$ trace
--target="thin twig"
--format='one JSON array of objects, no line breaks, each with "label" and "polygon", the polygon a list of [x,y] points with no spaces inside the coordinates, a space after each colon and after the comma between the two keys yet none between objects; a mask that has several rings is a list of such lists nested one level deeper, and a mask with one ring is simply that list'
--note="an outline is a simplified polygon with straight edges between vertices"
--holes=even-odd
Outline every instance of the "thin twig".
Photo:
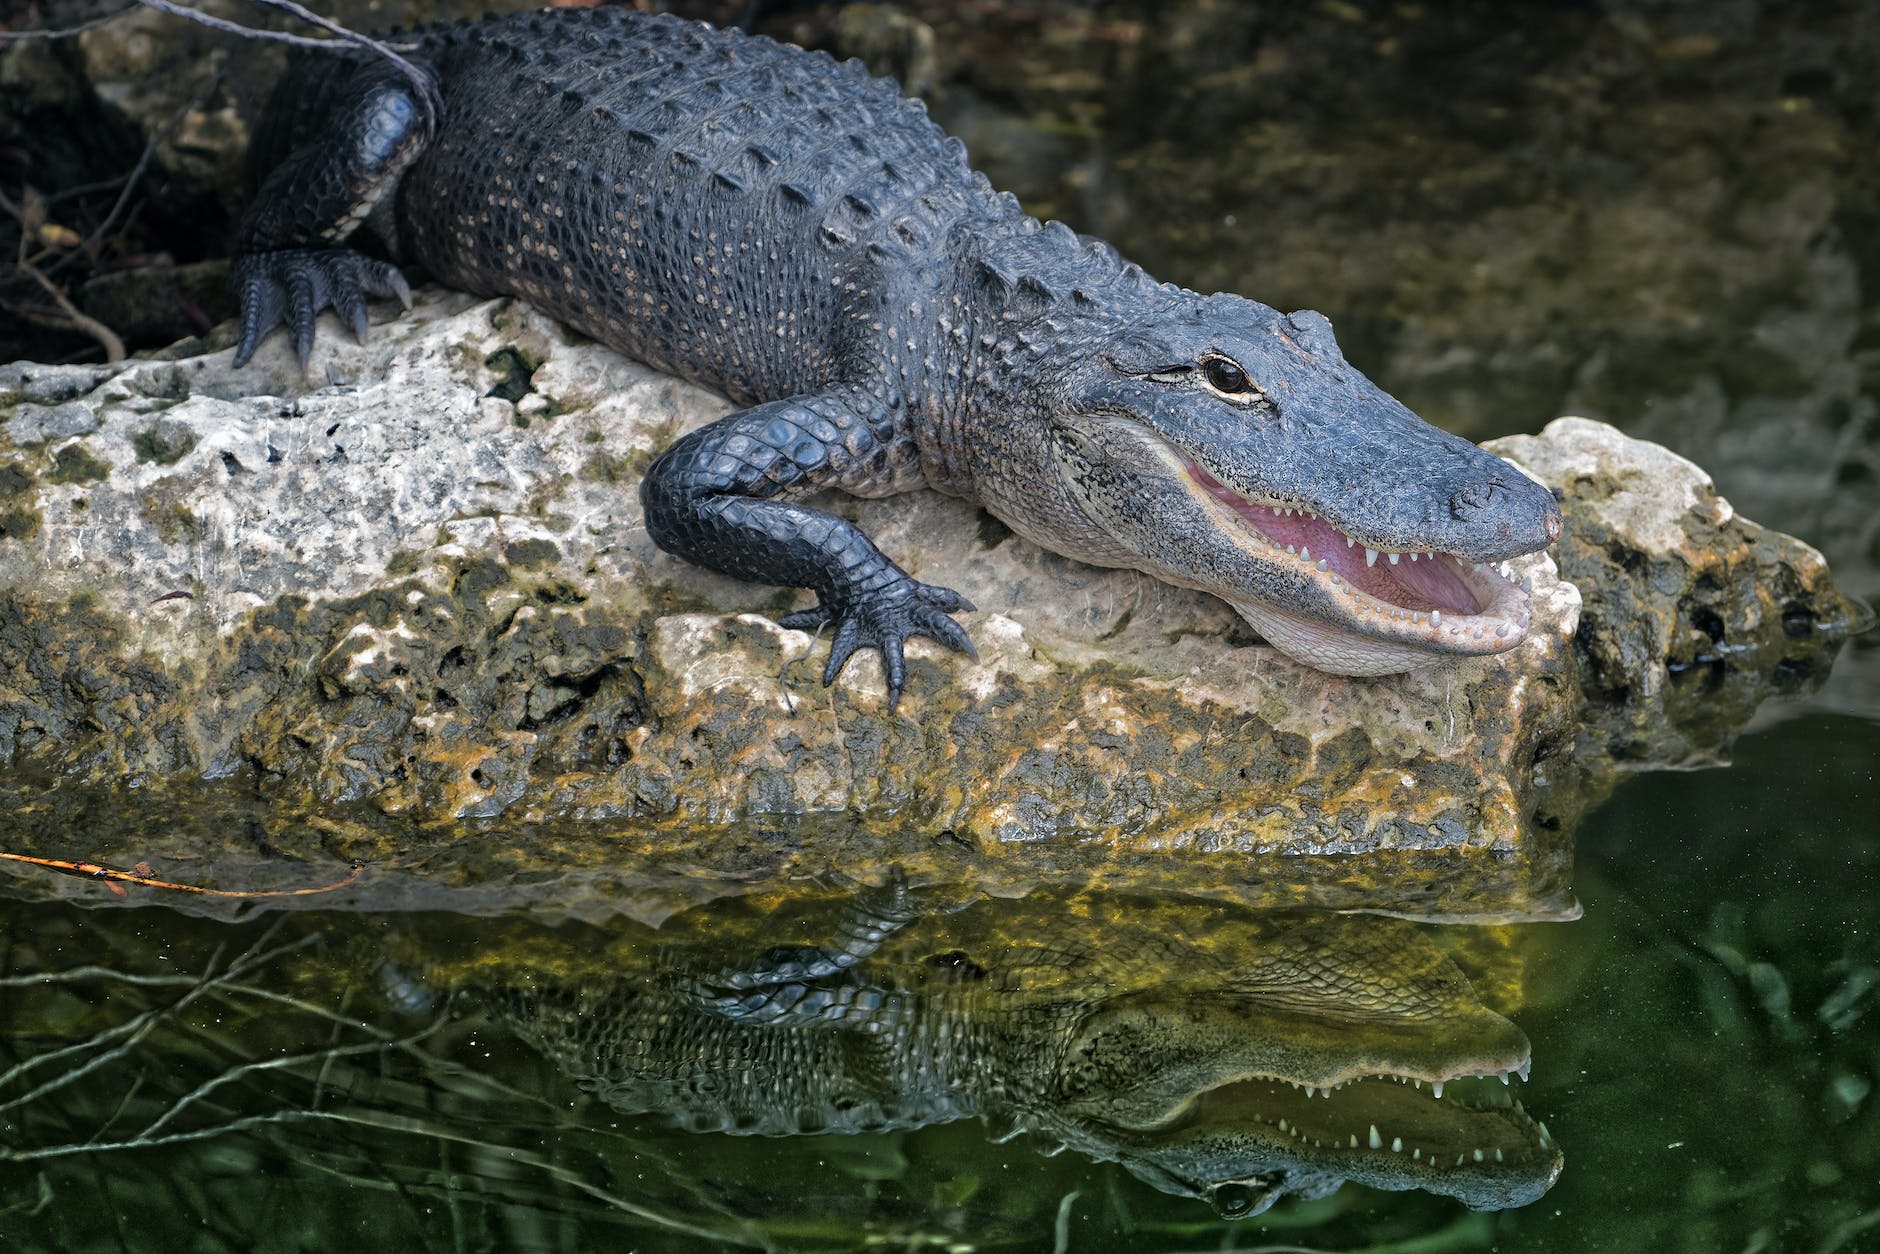
[{"label": "thin twig", "polygon": [[[116,1142],[0,1150],[0,1161],[26,1162],[72,1155],[167,1147],[261,1127],[308,1121],[336,1122],[488,1149],[488,1136],[473,1130],[458,1132],[409,1117],[340,1110],[323,1111],[295,1109],[237,1118],[220,1124],[149,1138],[139,1136]],[[505,1147],[504,1160],[539,1169],[557,1182],[589,1195],[612,1209],[664,1228],[701,1238],[770,1248],[770,1243],[746,1220],[730,1230],[707,1228],[630,1201],[597,1186],[570,1169],[520,1147]]]},{"label": "thin twig", "polygon": [[426,136],[434,134],[440,102],[432,75],[400,56],[394,47],[410,49],[412,44],[393,45],[355,32],[316,14],[291,0],[249,0],[258,6],[286,13],[332,34],[335,39],[317,39],[270,31],[216,18],[174,0],[137,0],[140,4],[158,11],[197,22],[214,29],[243,36],[288,43],[294,46],[332,51],[340,43],[348,43],[372,52],[394,65],[411,82],[421,110]]},{"label": "thin twig", "polygon": [[110,13],[86,21],[72,27],[49,29],[37,29],[13,32],[0,31],[0,43],[44,39],[60,39],[74,37],[112,21],[133,10],[138,6],[134,3]]},{"label": "thin twig", "polygon": [[54,301],[65,318],[77,329],[89,335],[103,347],[108,364],[125,360],[126,351],[122,340],[108,327],[78,310],[61,289],[36,267],[22,259],[16,264],[19,270],[36,281]]},{"label": "thin twig", "polygon": [[234,979],[257,967],[315,942],[319,938],[311,936],[261,952],[255,952],[279,927],[278,923],[256,942],[256,946],[234,962],[220,976],[211,976],[213,966],[206,968],[202,981],[169,1006],[154,1008],[94,1037],[20,1062],[0,1077],[0,1087],[4,1087],[39,1065],[123,1037],[127,1039],[69,1071],[18,1097],[0,1103],[0,1111],[23,1106],[62,1088],[129,1052],[164,1016],[174,1014],[217,985]]},{"label": "thin twig", "polygon": [[381,1052],[389,1048],[412,1045],[434,1034],[448,1023],[448,1017],[440,1016],[435,1022],[418,1032],[393,1042],[370,1041],[346,1046],[331,1045],[303,1054],[282,1056],[242,1064],[208,1079],[173,1103],[148,1125],[134,1140],[152,1141],[159,1131],[192,1104],[225,1084],[252,1074],[292,1067],[322,1059],[335,1059],[364,1053]]},{"label": "thin twig", "polygon": [[146,144],[108,214],[88,236],[49,267],[50,272],[56,273],[76,257],[85,256],[115,227],[120,216],[126,209],[137,186],[161,144],[168,139],[189,115],[203,104],[221,85],[227,73],[221,70],[209,83],[188,100]]},{"label": "thin twig", "polygon": [[227,890],[161,880],[135,871],[122,871],[92,862],[43,858],[34,856],[0,852],[0,859],[38,866],[83,878],[119,882],[215,897],[249,899],[288,897],[322,894],[346,887],[357,881],[364,868],[364,862],[354,861],[348,876],[331,883],[314,887],[272,890]]},{"label": "thin twig", "polygon": [[189,6],[167,0],[138,0],[139,4],[165,14],[186,19],[216,30],[244,37],[284,43],[292,46],[333,52],[336,46],[335,41],[291,34],[250,27],[225,19],[214,17]]}]

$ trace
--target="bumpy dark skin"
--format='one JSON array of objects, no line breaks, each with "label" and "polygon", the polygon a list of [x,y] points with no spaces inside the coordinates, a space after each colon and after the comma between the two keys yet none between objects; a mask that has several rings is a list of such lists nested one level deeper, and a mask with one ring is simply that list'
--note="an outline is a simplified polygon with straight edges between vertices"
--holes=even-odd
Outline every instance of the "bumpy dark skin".
[{"label": "bumpy dark skin", "polygon": [[284,82],[255,149],[260,191],[242,229],[234,280],[243,309],[238,364],[282,321],[304,361],[317,314],[328,305],[362,334],[365,297],[406,294],[397,270],[345,246],[358,227],[445,283],[481,295],[517,295],[636,359],[723,392],[745,408],[676,442],[653,465],[640,490],[650,536],[670,553],[743,579],[812,589],[818,602],[784,624],[834,630],[825,683],[860,649],[881,652],[892,705],[905,685],[904,640],[918,634],[972,652],[952,614],[973,608],[961,594],[914,580],[851,524],[798,499],[829,486],[874,497],[926,486],[980,501],[1027,537],[1088,562],[1132,567],[1225,597],[1285,651],[1323,669],[1367,675],[1513,647],[1527,627],[1523,594],[1484,566],[1546,546],[1559,527],[1553,498],[1506,464],[1421,422],[1343,362],[1324,319],[1155,283],[1099,242],[1032,219],[969,168],[963,149],[884,79],[768,40],[619,9],[552,11],[418,32],[407,55],[436,79],[433,109],[394,68],[353,56],[307,63]]}]

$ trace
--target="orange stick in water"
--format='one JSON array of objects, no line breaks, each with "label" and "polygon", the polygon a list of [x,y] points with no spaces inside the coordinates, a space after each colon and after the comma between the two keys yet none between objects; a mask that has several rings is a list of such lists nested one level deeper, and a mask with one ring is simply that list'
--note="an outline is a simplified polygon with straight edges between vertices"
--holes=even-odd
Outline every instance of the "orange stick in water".
[{"label": "orange stick in water", "polygon": [[105,881],[114,892],[122,892],[114,881],[220,897],[243,898],[269,898],[320,894],[348,886],[357,880],[365,865],[355,859],[348,876],[331,884],[318,887],[281,890],[231,891],[159,880],[151,876],[147,864],[141,863],[132,871],[124,871],[89,862],[51,859],[1,852],[0,858],[42,867],[68,874]]}]

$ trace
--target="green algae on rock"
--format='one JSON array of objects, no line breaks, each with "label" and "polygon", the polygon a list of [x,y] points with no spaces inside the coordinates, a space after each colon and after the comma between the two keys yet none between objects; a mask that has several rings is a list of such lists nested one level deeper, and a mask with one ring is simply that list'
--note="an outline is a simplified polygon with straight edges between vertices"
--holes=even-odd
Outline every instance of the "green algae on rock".
[{"label": "green algae on rock", "polygon": [[[1461,887],[1485,866],[1513,867],[1503,912],[1570,914],[1559,842],[1620,757],[1633,766],[1722,750],[1763,693],[1821,675],[1850,613],[1812,550],[1734,518],[1693,466],[1592,423],[1566,422],[1500,448],[1561,491],[1581,530],[1563,545],[1600,613],[1583,623],[1581,592],[1543,555],[1516,564],[1534,584],[1535,628],[1512,653],[1375,681],[1351,681],[1298,668],[1256,639],[1226,605],[1131,572],[1091,568],[1042,551],[938,493],[840,503],[919,577],[970,592],[977,662],[914,647],[910,699],[891,714],[872,658],[821,689],[811,639],[772,621],[796,600],[682,565],[651,546],[627,482],[657,447],[725,410],[722,401],[571,336],[523,305],[431,293],[362,346],[325,334],[304,377],[278,341],[238,373],[221,350],[101,367],[10,366],[0,372],[0,455],[15,472],[7,507],[39,521],[0,551],[0,759],[80,783],[245,778],[284,815],[350,802],[421,826],[500,817],[507,824],[586,823],[618,833],[621,857],[684,849],[709,864],[712,841],[756,826],[816,834],[834,865],[870,864],[890,845],[932,861],[937,841],[1019,880],[1071,864],[1131,879],[1179,873],[1189,890],[1259,897],[1272,860],[1326,859],[1320,877],[1341,903],[1435,915],[1497,910]],[[1743,698],[1695,702],[1677,745],[1590,732],[1603,717],[1650,723],[1640,695],[1674,691],[1691,662]],[[1392,859],[1417,898],[1372,891]],[[1728,651],[1691,651],[1687,622]],[[39,405],[68,412],[53,436]],[[591,474],[597,456],[629,472]],[[1601,567],[1592,552],[1638,555]]]}]

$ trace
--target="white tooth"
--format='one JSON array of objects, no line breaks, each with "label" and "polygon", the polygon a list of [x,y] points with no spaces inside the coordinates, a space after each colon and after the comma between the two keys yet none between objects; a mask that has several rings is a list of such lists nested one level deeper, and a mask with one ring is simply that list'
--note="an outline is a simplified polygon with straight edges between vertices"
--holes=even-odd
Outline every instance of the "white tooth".
[{"label": "white tooth", "polygon": [[1509,634],[1511,629],[1510,625],[1504,622],[1497,628],[1496,635],[1499,638],[1504,638]]},{"label": "white tooth", "polygon": [[1306,1092],[1309,1098],[1317,1094],[1317,1089],[1313,1086],[1306,1086]]},{"label": "white tooth", "polygon": [[1349,1148],[1357,1148],[1358,1144],[1357,1138],[1355,1134],[1351,1134],[1349,1138]]},{"label": "white tooth", "polygon": [[1434,1081],[1432,1087],[1434,1097],[1440,1100],[1442,1096],[1444,1085],[1442,1081]]},{"label": "white tooth", "polygon": [[1346,539],[1348,548],[1355,546],[1355,539],[1347,535]]},{"label": "white tooth", "polygon": [[1485,1160],[1485,1154],[1482,1149],[1478,1148],[1473,1151],[1474,1162],[1482,1162]]},{"label": "white tooth", "polygon": [[1412,551],[1409,555],[1411,561],[1414,562],[1418,560],[1418,553]]},{"label": "white tooth", "polygon": [[1430,613],[1430,622],[1433,626],[1440,625],[1440,610],[1432,610]]},{"label": "white tooth", "polygon": [[1524,1060],[1518,1069],[1518,1074],[1524,1083],[1528,1081],[1531,1067],[1531,1059]]},{"label": "white tooth", "polygon": [[1504,1086],[1508,1086],[1510,1083],[1510,1075],[1506,1072],[1500,1073],[1500,1080]]},{"label": "white tooth", "polygon": [[1399,564],[1400,554],[1396,552],[1392,552],[1388,554],[1388,560],[1391,565]]},{"label": "white tooth", "polygon": [[1278,1121],[1277,1126],[1280,1131],[1286,1131],[1288,1126],[1286,1121],[1283,1118]]},{"label": "white tooth", "polygon": [[1287,554],[1293,554],[1296,552],[1295,547],[1289,543],[1286,547]]},{"label": "white tooth", "polygon": [[1284,510],[1278,506],[1271,507],[1273,513],[1276,517],[1284,515]]},{"label": "white tooth", "polygon": [[1311,559],[1308,546],[1301,543],[1299,555],[1302,561],[1310,561]]},{"label": "white tooth", "polygon": [[1542,1144],[1547,1144],[1551,1142],[1551,1138],[1544,1122],[1538,1122],[1537,1127]]},{"label": "white tooth", "polygon": [[1420,1090],[1421,1088],[1421,1083],[1420,1079],[1415,1079],[1411,1082],[1413,1082],[1414,1087]]},{"label": "white tooth", "polygon": [[1420,1147],[1413,1148],[1413,1160],[1420,1160],[1421,1154]]},{"label": "white tooth", "polygon": [[1465,1155],[1459,1154],[1456,1161],[1456,1166],[1461,1166],[1465,1159]]},{"label": "white tooth", "polygon": [[1316,564],[1316,569],[1322,572],[1328,569],[1328,564],[1326,559],[1320,559]]},{"label": "white tooth", "polygon": [[1382,1146],[1382,1139],[1374,1123],[1369,1127],[1369,1137],[1368,1144],[1371,1149],[1380,1149]]},{"label": "white tooth", "polygon": [[1401,1137],[1393,1137],[1391,1144],[1392,1152],[1401,1153],[1402,1149],[1402,1141]]},{"label": "white tooth", "polygon": [[1365,551],[1367,567],[1374,566],[1379,553],[1375,550],[1367,547]]},{"label": "white tooth", "polygon": [[1497,1162],[1505,1162],[1504,1152],[1501,1148],[1497,1148],[1494,1152],[1495,1158]]}]

